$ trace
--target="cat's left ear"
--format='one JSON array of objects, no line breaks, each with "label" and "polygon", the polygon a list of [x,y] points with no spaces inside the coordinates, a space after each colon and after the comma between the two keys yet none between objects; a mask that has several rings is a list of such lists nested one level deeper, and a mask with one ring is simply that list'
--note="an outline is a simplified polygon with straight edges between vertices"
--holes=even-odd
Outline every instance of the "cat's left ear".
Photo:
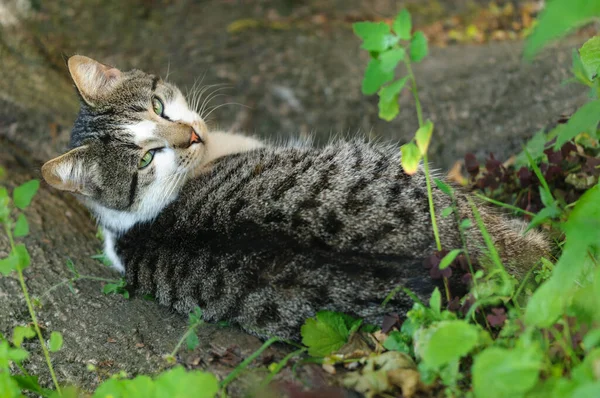
[{"label": "cat's left ear", "polygon": [[68,68],[73,81],[76,86],[78,91],[85,102],[94,107],[97,100],[111,91],[122,79],[122,72],[116,68],[102,64],[90,58],[80,55],[74,55],[69,58],[67,62]]},{"label": "cat's left ear", "polygon": [[93,165],[89,164],[89,156],[87,156],[88,146],[80,146],[64,154],[45,163],[41,169],[44,180],[53,187],[60,190],[81,194],[87,196],[91,196],[93,191],[92,187],[94,179],[92,174],[94,169]]}]

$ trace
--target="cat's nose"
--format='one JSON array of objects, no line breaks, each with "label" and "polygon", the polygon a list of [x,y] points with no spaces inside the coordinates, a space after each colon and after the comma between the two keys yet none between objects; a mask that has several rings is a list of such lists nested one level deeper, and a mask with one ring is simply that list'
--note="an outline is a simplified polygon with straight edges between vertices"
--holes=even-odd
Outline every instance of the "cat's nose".
[{"label": "cat's nose", "polygon": [[202,143],[202,139],[200,137],[196,132],[194,128],[192,128],[191,131],[190,141],[189,144],[190,146],[195,143]]}]

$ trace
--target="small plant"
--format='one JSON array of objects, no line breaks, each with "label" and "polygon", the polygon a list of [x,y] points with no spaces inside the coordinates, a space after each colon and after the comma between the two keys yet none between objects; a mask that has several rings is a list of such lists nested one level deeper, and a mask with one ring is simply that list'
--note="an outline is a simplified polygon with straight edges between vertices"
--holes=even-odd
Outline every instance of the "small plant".
[{"label": "small plant", "polygon": [[67,267],[73,276],[54,285],[47,289],[42,295],[33,297],[33,301],[36,306],[40,307],[44,298],[54,291],[64,286],[67,286],[71,293],[75,294],[74,282],[81,280],[92,280],[94,281],[107,282],[102,291],[106,294],[116,293],[117,294],[122,294],[125,298],[129,298],[129,294],[125,287],[125,282],[123,278],[118,280],[88,275],[83,275],[79,273],[74,264],[70,259],[67,259],[66,264]]},{"label": "small plant", "polygon": [[[428,55],[428,48],[427,39],[423,32],[419,31],[412,33],[412,22],[410,13],[406,10],[402,10],[394,20],[391,27],[383,22],[358,22],[353,25],[354,33],[363,40],[362,48],[368,51],[371,57],[366,69],[362,85],[363,94],[370,95],[377,92],[379,96],[379,117],[387,121],[393,120],[399,113],[399,96],[408,82],[414,98],[419,128],[411,141],[401,146],[401,161],[404,171],[410,175],[416,173],[421,162],[424,170],[428,195],[429,209],[433,231],[438,253],[442,253],[442,246],[437,225],[427,151],[432,137],[434,126],[431,120],[424,121],[422,113],[416,80],[411,64],[421,62]],[[394,81],[395,71],[400,62],[404,63],[406,75]],[[451,298],[447,277],[443,277],[447,300]]]},{"label": "small plant", "polygon": [[188,350],[194,350],[198,346],[199,342],[196,332],[196,329],[200,326],[204,324],[204,322],[202,319],[202,310],[197,306],[189,315],[188,324],[188,328],[173,350],[171,354],[165,356],[166,361],[172,364],[176,362],[175,356],[185,341],[187,346]]},{"label": "small plant", "polygon": [[[25,244],[15,242],[15,238],[23,238],[29,234],[29,224],[23,211],[29,206],[39,187],[39,180],[31,180],[15,188],[11,197],[6,187],[0,187],[0,219],[10,243],[10,252],[7,258],[0,259],[0,272],[6,277],[16,272],[32,322],[32,326],[18,327],[13,331],[13,349],[5,338],[0,338],[0,379],[8,391],[16,392],[15,396],[19,396],[21,389],[39,393],[43,391],[37,382],[37,378],[31,377],[21,366],[21,362],[27,358],[29,353],[20,347],[23,339],[37,336],[41,346],[55,389],[60,396],[61,391],[51,360],[49,352],[56,352],[62,347],[62,335],[58,332],[52,331],[48,347],[42,334],[32,302],[25,281],[23,272],[30,264],[30,257]],[[11,363],[20,368],[23,376],[11,376],[9,367]]]}]

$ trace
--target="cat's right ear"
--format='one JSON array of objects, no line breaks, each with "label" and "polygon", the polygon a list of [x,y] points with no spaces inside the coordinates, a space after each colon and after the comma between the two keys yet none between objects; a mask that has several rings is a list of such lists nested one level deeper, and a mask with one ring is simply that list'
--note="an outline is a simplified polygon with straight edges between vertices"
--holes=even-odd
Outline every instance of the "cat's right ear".
[{"label": "cat's right ear", "polygon": [[67,65],[72,79],[79,93],[85,102],[94,107],[97,100],[108,93],[119,83],[122,78],[122,72],[116,68],[102,64],[90,58],[80,55],[73,55],[67,61]]},{"label": "cat's right ear", "polygon": [[47,162],[43,165],[41,170],[44,179],[48,184],[57,189],[90,196],[92,192],[91,187],[92,176],[90,174],[94,168],[93,166],[85,163],[90,159],[86,155],[88,150],[88,146],[81,146]]}]

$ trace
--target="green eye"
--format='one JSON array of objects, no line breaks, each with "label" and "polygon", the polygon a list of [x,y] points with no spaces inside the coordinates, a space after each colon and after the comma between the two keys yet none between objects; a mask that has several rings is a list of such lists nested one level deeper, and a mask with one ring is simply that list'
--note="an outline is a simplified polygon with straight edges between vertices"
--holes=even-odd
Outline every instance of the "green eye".
[{"label": "green eye", "polygon": [[155,113],[160,116],[163,116],[164,109],[164,105],[162,101],[158,98],[157,97],[153,97],[152,100],[152,106]]},{"label": "green eye", "polygon": [[142,169],[146,167],[152,162],[154,155],[155,150],[151,150],[151,151],[146,152],[142,158],[141,158],[139,163],[138,165],[138,169]]}]

